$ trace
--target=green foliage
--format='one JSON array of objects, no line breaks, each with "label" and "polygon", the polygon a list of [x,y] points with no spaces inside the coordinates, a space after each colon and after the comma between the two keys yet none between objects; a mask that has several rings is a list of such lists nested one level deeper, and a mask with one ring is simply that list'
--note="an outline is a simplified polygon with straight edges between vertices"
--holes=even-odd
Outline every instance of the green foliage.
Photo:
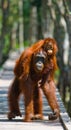
[{"label": "green foliage", "polygon": [[18,20],[18,0],[13,0],[15,1],[10,0],[10,9],[9,22],[11,24],[13,24],[13,22]]},{"label": "green foliage", "polygon": [[1,36],[1,32],[2,24],[2,10],[0,8],[0,34]]},{"label": "green foliage", "polygon": [[23,3],[23,14],[24,20],[24,24],[27,24],[25,23],[29,24],[30,11],[30,4],[29,0],[25,0]]},{"label": "green foliage", "polygon": [[31,5],[39,7],[41,6],[41,0],[31,0]]},{"label": "green foliage", "polygon": [[[26,40],[27,41],[24,41],[23,45],[26,49],[28,47],[29,43],[30,42]],[[20,48],[20,44],[16,43],[14,47],[15,51],[16,50]]]},{"label": "green foliage", "polygon": [[9,35],[5,35],[5,45],[3,49],[3,55],[6,55],[9,50],[10,44]]},{"label": "green foliage", "polygon": [[71,1],[69,0],[66,1],[64,0],[65,7],[67,14],[71,15]]},{"label": "green foliage", "polygon": [[60,73],[60,69],[59,69],[55,71],[55,76],[54,74],[56,84],[57,84],[59,79]]},{"label": "green foliage", "polygon": [[19,49],[19,44],[17,42],[14,47],[14,49],[17,49],[15,50]]},{"label": "green foliage", "polygon": [[24,43],[24,46],[27,47],[28,47],[29,43],[30,42],[26,40]]}]

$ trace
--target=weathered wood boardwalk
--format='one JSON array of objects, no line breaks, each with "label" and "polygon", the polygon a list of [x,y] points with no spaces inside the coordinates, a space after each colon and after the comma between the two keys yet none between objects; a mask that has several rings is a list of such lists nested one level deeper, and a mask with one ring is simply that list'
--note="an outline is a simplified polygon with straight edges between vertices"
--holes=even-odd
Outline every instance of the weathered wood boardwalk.
[{"label": "weathered wood boardwalk", "polygon": [[[47,117],[48,117],[48,115],[51,111],[51,110],[44,96],[43,97],[43,108],[44,120],[40,121],[42,120],[37,120],[30,123],[26,123],[22,121],[23,116],[22,118],[18,117],[14,119],[11,121],[10,121],[7,119],[8,107],[7,95],[9,87],[14,77],[13,71],[14,63],[15,65],[15,60],[19,54],[14,52],[15,53],[10,54],[9,58],[5,63],[2,70],[0,70],[0,130],[16,130],[14,129],[21,130],[40,130],[38,129],[44,130],[48,129],[49,130],[71,130],[71,121],[66,111],[62,102],[58,91],[56,90],[57,99],[59,104],[61,113],[60,114],[60,118],[54,121],[49,121]],[[20,101],[19,105],[20,103],[20,108],[23,115],[24,115],[24,109],[23,98],[21,97]]]}]

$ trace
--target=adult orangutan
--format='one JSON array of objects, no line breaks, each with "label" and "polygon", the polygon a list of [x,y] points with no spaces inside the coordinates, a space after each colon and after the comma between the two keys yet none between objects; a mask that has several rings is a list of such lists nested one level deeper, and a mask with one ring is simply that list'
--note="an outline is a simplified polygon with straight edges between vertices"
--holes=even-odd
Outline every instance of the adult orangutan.
[{"label": "adult orangutan", "polygon": [[39,41],[24,51],[21,55],[17,61],[14,69],[15,77],[13,82],[11,86],[8,94],[9,106],[10,111],[8,114],[8,118],[11,119],[15,117],[16,116],[21,116],[20,109],[19,111],[19,106],[18,101],[19,103],[19,97],[21,93],[24,95],[25,109],[25,116],[24,121],[28,122],[35,118],[38,118],[43,119],[42,108],[42,95],[41,90],[42,90],[53,112],[53,114],[49,115],[49,119],[56,119],[59,115],[59,108],[56,97],[55,92],[54,74],[54,73],[57,68],[56,56],[57,48],[56,42],[54,39],[50,38],[45,38],[47,39],[41,40]]}]

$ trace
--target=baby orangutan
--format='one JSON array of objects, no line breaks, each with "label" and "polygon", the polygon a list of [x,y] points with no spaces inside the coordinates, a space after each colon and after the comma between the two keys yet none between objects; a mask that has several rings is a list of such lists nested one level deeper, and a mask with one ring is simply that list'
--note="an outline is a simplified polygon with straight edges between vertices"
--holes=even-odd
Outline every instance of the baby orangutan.
[{"label": "baby orangutan", "polygon": [[24,121],[28,122],[36,118],[43,119],[42,106],[42,95],[41,90],[42,90],[53,112],[53,114],[49,115],[49,119],[55,120],[58,116],[59,118],[59,108],[56,97],[55,92],[54,74],[55,70],[57,69],[56,54],[57,50],[57,46],[55,40],[51,38],[46,38],[48,39],[41,40],[36,43],[27,49],[22,53],[20,57],[17,61],[14,69],[15,77],[13,82],[10,88],[8,95],[9,106],[10,112],[8,113],[8,117],[10,120],[16,116],[21,116],[21,114],[19,108],[19,99],[21,92],[24,96],[25,112],[25,116]]}]

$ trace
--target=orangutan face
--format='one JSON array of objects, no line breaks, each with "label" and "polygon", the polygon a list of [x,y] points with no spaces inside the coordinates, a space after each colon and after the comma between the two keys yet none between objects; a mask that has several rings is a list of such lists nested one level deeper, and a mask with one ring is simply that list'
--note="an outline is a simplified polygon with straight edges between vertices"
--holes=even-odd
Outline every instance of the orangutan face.
[{"label": "orangutan face", "polygon": [[58,50],[56,42],[53,40],[51,40],[45,39],[45,42],[43,43],[45,43],[42,47],[44,51],[46,51],[48,56],[55,55],[56,54]]},{"label": "orangutan face", "polygon": [[38,52],[34,54],[33,61],[34,67],[36,72],[42,72],[44,68],[46,59],[46,55],[47,56],[45,52],[41,50],[41,51]]},{"label": "orangutan face", "polygon": [[52,55],[53,54],[54,46],[53,48],[53,43],[51,42],[46,42],[46,43],[43,48],[44,48],[45,52],[46,51],[48,55]]}]

